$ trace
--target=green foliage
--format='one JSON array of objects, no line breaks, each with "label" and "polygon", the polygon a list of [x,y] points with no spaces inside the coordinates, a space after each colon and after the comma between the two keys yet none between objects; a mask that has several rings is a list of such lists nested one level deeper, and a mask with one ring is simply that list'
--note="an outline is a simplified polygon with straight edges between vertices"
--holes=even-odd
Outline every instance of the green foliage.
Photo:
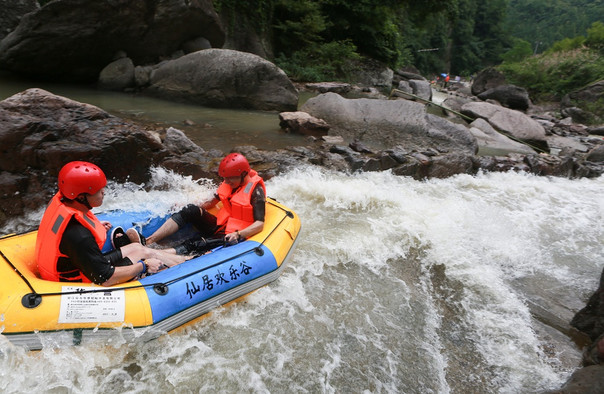
[{"label": "green foliage", "polygon": [[593,22],[604,20],[604,2],[600,0],[509,0],[508,14],[506,20],[506,26],[510,34],[530,42],[538,48],[538,53],[551,47],[554,42],[569,38],[585,35],[588,28]]},{"label": "green foliage", "polygon": [[225,16],[229,16],[232,31],[233,25],[244,23],[250,25],[259,32],[270,30],[271,19],[273,14],[273,0],[213,0],[212,2],[215,10],[221,15]]},{"label": "green foliage", "polygon": [[604,51],[604,23],[598,21],[593,23],[587,31],[587,38],[584,44],[595,50]]},{"label": "green foliage", "polygon": [[321,5],[322,12],[330,23],[324,34],[325,41],[340,41],[349,39],[357,46],[359,53],[383,62],[393,67],[397,64],[402,47],[395,17],[397,11],[400,7],[400,1],[386,0],[359,0],[352,2],[348,0],[317,0]]},{"label": "green foliage", "polygon": [[533,53],[530,43],[522,39],[518,38],[513,39],[514,44],[512,48],[501,56],[504,62],[508,63],[519,62],[532,55]]},{"label": "green foliage", "polygon": [[404,39],[414,55],[412,63],[425,74],[447,72],[456,75],[468,75],[488,66],[499,63],[500,55],[504,52],[506,47],[511,47],[508,36],[503,27],[507,4],[507,0],[452,0],[440,3],[430,15],[416,10],[422,3],[415,2],[409,3],[405,9],[407,13],[402,28]]},{"label": "green foliage", "polygon": [[310,0],[277,0],[275,3],[273,22],[275,52],[285,56],[291,56],[298,51],[304,51],[313,46],[319,44],[323,41],[322,35],[328,25],[325,17],[321,12],[320,6],[317,2]]},{"label": "green foliage", "polygon": [[345,80],[352,70],[355,59],[358,60],[362,57],[356,52],[356,46],[349,40],[343,41],[335,41],[307,48],[293,52],[291,56],[287,56],[283,53],[275,60],[276,64],[288,74],[288,76],[294,80],[314,82],[334,80]]},{"label": "green foliage", "polygon": [[604,120],[604,98],[601,98],[594,102],[584,102],[586,101],[578,102],[572,102],[573,105],[581,108],[587,112],[594,115],[590,120],[589,118],[587,123],[594,124],[601,124]]},{"label": "green foliage", "polygon": [[[573,58],[568,59],[570,72],[561,64],[557,70],[543,70],[535,59],[525,59],[533,53],[531,45],[537,45],[542,50],[554,44],[552,51],[567,52],[585,45],[592,49],[604,50],[604,26],[600,20],[604,14],[604,5],[602,0],[324,0],[212,0],[215,8],[225,20],[231,20],[231,25],[250,24],[270,40],[277,64],[294,79],[309,80],[346,79],[354,59],[362,56],[378,60],[395,69],[405,65],[415,66],[425,75],[447,72],[453,75],[469,75],[488,66],[496,65],[502,60],[519,80],[524,80],[542,95],[549,87],[555,96],[566,90],[566,86],[598,74],[598,60],[593,64],[575,64]],[[516,33],[517,40],[512,39],[510,31]],[[524,59],[523,63],[514,63]]]},{"label": "green foliage", "polygon": [[507,82],[526,88],[533,99],[538,101],[542,100],[561,99],[565,94],[583,87],[595,81],[604,79],[604,59],[598,52],[585,49],[577,49],[572,51],[556,52],[530,57],[521,62],[501,64],[498,69],[505,74]]},{"label": "green foliage", "polygon": [[584,36],[579,36],[572,38],[566,38],[560,41],[555,42],[550,49],[546,51],[546,53],[561,52],[569,51],[583,47],[586,40]]}]

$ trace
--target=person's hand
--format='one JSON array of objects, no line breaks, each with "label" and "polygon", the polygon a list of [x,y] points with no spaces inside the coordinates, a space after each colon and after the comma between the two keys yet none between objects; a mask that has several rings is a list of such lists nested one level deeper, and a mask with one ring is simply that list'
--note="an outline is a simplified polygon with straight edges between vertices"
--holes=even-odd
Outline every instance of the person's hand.
[{"label": "person's hand", "polygon": [[147,272],[151,274],[154,274],[168,267],[163,262],[156,258],[146,258],[145,262],[147,266]]},{"label": "person's hand", "polygon": [[240,235],[238,231],[237,231],[230,233],[225,236],[225,241],[228,245],[232,245],[237,244],[240,240]]},{"label": "person's hand", "polygon": [[106,231],[110,230],[112,228],[112,224],[110,222],[106,221],[101,221],[101,223],[104,227]]}]

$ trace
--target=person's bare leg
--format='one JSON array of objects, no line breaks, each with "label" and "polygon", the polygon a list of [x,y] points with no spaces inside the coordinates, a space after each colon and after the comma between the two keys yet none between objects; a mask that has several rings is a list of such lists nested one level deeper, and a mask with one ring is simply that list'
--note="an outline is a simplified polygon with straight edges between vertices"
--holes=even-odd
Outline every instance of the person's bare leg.
[{"label": "person's bare leg", "polygon": [[175,233],[179,228],[177,223],[171,218],[168,218],[164,224],[151,235],[146,239],[148,245],[158,242],[164,238]]},{"label": "person's bare leg", "polygon": [[190,256],[177,255],[173,248],[165,250],[149,248],[138,243],[131,243],[120,248],[122,256],[130,258],[134,262],[135,262],[141,259],[152,258],[158,259],[167,266],[170,267],[181,263],[190,259]]},{"label": "person's bare leg", "polygon": [[190,259],[192,257],[181,255],[177,255],[175,250],[172,248],[170,249],[150,249],[152,256],[164,262],[169,267],[179,264]]}]

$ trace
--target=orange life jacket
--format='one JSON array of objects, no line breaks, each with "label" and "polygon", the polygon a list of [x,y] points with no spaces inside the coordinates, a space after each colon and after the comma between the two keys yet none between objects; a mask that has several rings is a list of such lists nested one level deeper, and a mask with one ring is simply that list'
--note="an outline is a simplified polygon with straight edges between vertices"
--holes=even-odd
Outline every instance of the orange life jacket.
[{"label": "orange life jacket", "polygon": [[222,206],[217,215],[217,224],[220,226],[226,226],[225,230],[227,234],[238,230],[243,230],[254,222],[253,211],[253,207],[251,203],[252,192],[259,183],[266,193],[266,191],[263,179],[253,170],[249,170],[250,181],[245,185],[239,188],[233,193],[232,187],[224,182],[219,186],[217,193],[222,204]]},{"label": "orange life jacket", "polygon": [[[73,216],[75,219],[92,233],[100,250],[103,246],[106,239],[106,231],[104,227],[101,223],[91,211],[84,213],[76,209],[67,206],[60,201],[62,196],[59,191],[52,199],[44,214],[39,227],[36,242],[36,258],[38,269],[42,278],[47,280],[56,281],[60,281],[68,278],[69,281],[73,281],[92,282],[78,270],[67,272],[58,272],[57,264],[59,257],[69,257],[59,251],[60,243],[65,229]],[[63,274],[69,274],[79,271],[79,276],[67,276],[63,278]]]}]

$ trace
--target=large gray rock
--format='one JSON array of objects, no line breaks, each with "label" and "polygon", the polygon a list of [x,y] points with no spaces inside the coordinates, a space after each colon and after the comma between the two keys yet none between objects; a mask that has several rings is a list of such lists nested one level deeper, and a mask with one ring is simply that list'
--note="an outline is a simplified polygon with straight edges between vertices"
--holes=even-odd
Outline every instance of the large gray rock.
[{"label": "large gray rock", "polygon": [[505,76],[500,72],[493,68],[488,68],[479,72],[472,84],[471,89],[472,94],[476,96],[488,90],[506,84]]},{"label": "large gray rock", "polygon": [[602,163],[603,161],[604,163],[604,145],[600,145],[590,150],[586,156],[585,160]]},{"label": "large gray rock", "polygon": [[288,132],[297,133],[319,137],[326,135],[329,129],[329,125],[324,120],[313,117],[305,112],[298,111],[294,112],[283,112],[279,114],[280,124],[281,128]]},{"label": "large gray rock", "polygon": [[471,102],[463,105],[461,112],[465,115],[475,118],[480,118],[484,119],[497,130],[507,135],[543,150],[548,151],[545,130],[538,122],[521,112],[485,102]]},{"label": "large gray rock", "polygon": [[432,100],[432,88],[429,82],[425,80],[409,80],[408,82],[413,91],[413,94],[425,100]]},{"label": "large gray rock", "polygon": [[16,27],[23,16],[28,13],[37,10],[39,7],[37,0],[0,0],[0,41]]},{"label": "large gray rock", "polygon": [[478,95],[478,98],[485,101],[490,99],[495,100],[505,107],[518,110],[525,111],[530,107],[530,100],[528,92],[523,88],[513,85],[502,85],[487,90]]},{"label": "large gray rock", "polygon": [[480,118],[472,122],[470,130],[472,134],[476,137],[479,147],[493,155],[498,154],[506,154],[510,152],[529,154],[535,153],[535,151],[526,145],[513,140],[498,132],[485,120]]},{"label": "large gray rock", "polygon": [[63,165],[71,160],[85,160],[100,165],[109,177],[122,181],[129,180],[139,183],[148,180],[147,168],[167,154],[158,139],[142,128],[136,127],[110,115],[97,107],[54,95],[41,89],[31,89],[0,101],[0,177],[4,182],[0,181],[0,226],[3,218],[45,205],[56,186],[56,176]]},{"label": "large gray rock", "polygon": [[594,365],[580,369],[573,373],[569,380],[565,384],[561,389],[549,391],[548,394],[599,394],[604,392],[604,365]]},{"label": "large gray rock", "polygon": [[561,103],[563,107],[568,107],[573,105],[570,101],[576,100],[577,101],[592,102],[596,102],[604,97],[604,80],[603,80],[590,84],[590,85],[570,93],[564,97]]},{"label": "large gray rock", "polygon": [[213,107],[244,108],[263,110],[292,111],[297,108],[298,92],[285,73],[271,62],[253,54],[223,49],[210,49],[192,53],[174,60],[163,62],[152,71],[149,85],[143,92],[159,97],[178,100]]},{"label": "large gray rock", "polygon": [[[585,87],[572,92],[564,96],[561,102],[562,113],[567,116],[571,116],[574,121],[580,123],[601,124],[604,120],[604,111],[602,110],[604,101],[604,80],[600,80]],[[596,103],[600,103],[599,107]]]},{"label": "large gray rock", "polygon": [[424,104],[403,100],[346,99],[334,93],[326,93],[310,99],[302,106],[301,110],[326,121],[330,126],[329,135],[340,135],[349,142],[360,141],[371,147],[378,149],[384,149],[401,146],[408,150],[421,150],[436,147],[442,150],[453,150],[472,154],[476,152],[477,146],[476,140],[466,127],[453,123],[441,118],[427,113]]},{"label": "large gray rock", "polygon": [[78,102],[38,89],[29,89],[0,101],[0,226],[4,225],[8,218],[17,216],[45,205],[56,190],[56,177],[63,164],[73,160],[83,160],[93,162],[101,167],[109,178],[121,182],[143,183],[150,179],[149,167],[160,165],[168,169],[187,175],[209,178],[217,176],[215,169],[223,153],[205,152],[176,129],[169,129],[165,134],[165,142],[160,141],[160,133],[148,132],[148,126],[139,126],[110,115],[98,107]]},{"label": "large gray rock", "polygon": [[376,86],[390,88],[391,89],[394,75],[394,71],[381,62],[374,59],[366,58],[355,62],[350,73],[350,78],[362,85],[369,86]]},{"label": "large gray rock", "polygon": [[224,31],[210,0],[191,0],[186,2],[170,0],[63,0],[50,2],[38,10],[23,17],[18,27],[0,42],[0,68],[38,78],[73,81],[81,80],[90,81],[96,80],[102,68],[112,61],[115,54],[122,49],[137,65],[157,62],[160,58],[169,56],[185,42],[195,37],[206,37],[214,47],[221,47],[224,41]]},{"label": "large gray rock", "polygon": [[106,66],[101,72],[99,76],[98,86],[102,89],[119,91],[134,85],[135,81],[135,68],[131,58],[124,57],[113,62]]}]

